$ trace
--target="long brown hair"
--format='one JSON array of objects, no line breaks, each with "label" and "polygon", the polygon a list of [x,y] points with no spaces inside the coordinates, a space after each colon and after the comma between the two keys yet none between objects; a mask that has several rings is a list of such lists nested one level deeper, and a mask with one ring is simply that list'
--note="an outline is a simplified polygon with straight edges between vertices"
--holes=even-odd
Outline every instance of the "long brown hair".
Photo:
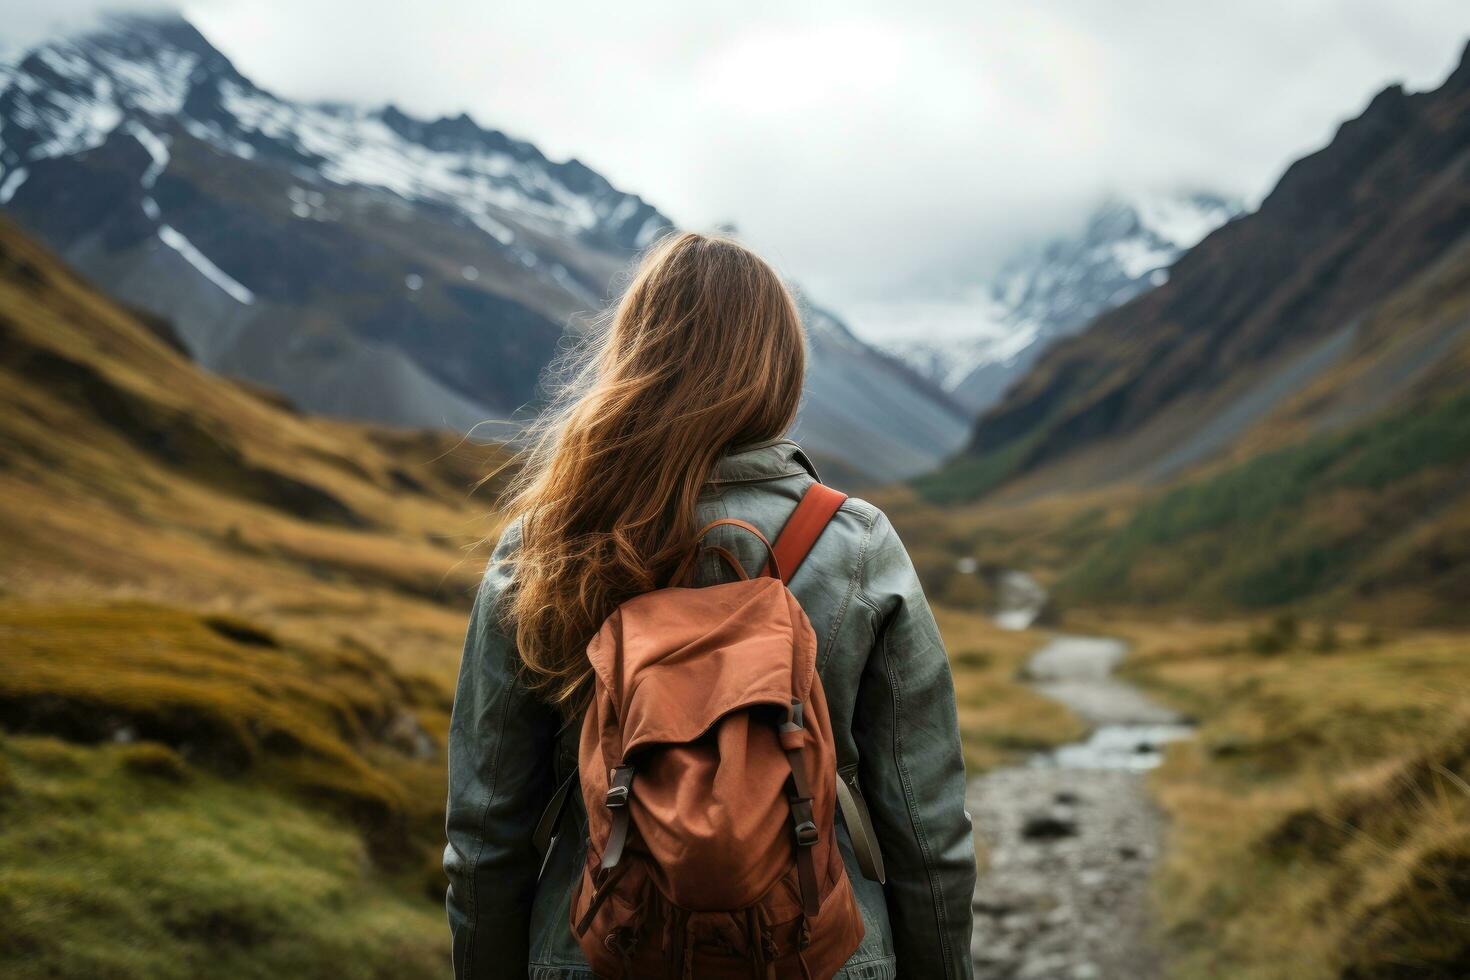
[{"label": "long brown hair", "polygon": [[584,647],[618,603],[663,585],[679,560],[694,546],[696,502],[719,457],[730,447],[782,436],[794,421],[800,399],[805,366],[804,337],[796,305],[774,270],[752,251],[726,238],[684,232],[667,236],[647,252],[609,321],[590,341],[583,365],[542,420],[508,492],[507,518],[523,522],[509,601],[502,607],[530,684],[551,702],[573,711],[591,674]]}]

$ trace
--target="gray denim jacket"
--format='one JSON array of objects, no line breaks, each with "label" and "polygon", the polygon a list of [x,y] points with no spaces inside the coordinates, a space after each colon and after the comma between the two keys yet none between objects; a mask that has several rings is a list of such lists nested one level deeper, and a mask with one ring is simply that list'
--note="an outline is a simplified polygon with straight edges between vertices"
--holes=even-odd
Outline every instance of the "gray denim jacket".
[{"label": "gray denim jacket", "polygon": [[[839,976],[861,980],[971,978],[970,942],[976,869],[952,679],[941,639],[908,555],[885,516],[872,505],[853,497],[845,502],[790,583],[818,637],[818,665],[837,738],[839,772],[865,796],[886,865],[887,885],[862,878],[842,821],[838,837],[864,918],[865,939]],[[541,860],[532,843],[533,827],[560,779],[576,765],[576,725],[562,725],[556,713],[517,682],[513,644],[497,622],[494,606],[508,584],[518,533],[512,527],[497,545],[470,620],[449,736],[448,844],[443,864],[451,882],[447,900],[456,976],[464,980],[529,977],[533,980],[590,980],[591,975],[568,927],[568,901],[583,862],[584,810],[569,806],[561,838],[538,882]],[[699,506],[700,523],[730,515],[753,523],[773,540],[816,473],[796,443],[782,440],[736,450],[722,459]],[[712,533],[755,574],[766,558],[760,542],[738,529],[723,527]],[[710,559],[699,569],[702,583],[719,581],[719,567]]]}]

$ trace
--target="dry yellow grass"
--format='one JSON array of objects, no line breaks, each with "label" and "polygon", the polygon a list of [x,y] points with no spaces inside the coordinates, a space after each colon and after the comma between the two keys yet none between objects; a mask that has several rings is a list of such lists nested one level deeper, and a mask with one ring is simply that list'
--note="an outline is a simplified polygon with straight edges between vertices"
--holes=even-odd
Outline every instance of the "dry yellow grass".
[{"label": "dry yellow grass", "polygon": [[1252,652],[1260,625],[1114,622],[1105,626],[1136,643],[1127,675],[1202,720],[1198,739],[1174,747],[1152,784],[1171,821],[1169,842],[1158,880],[1160,913],[1177,955],[1174,974],[1182,978],[1237,977],[1253,980],[1401,977],[1448,978],[1470,975],[1470,639],[1452,633],[1414,633],[1383,641],[1365,627],[1338,628],[1330,645],[1315,628],[1302,629],[1300,641],[1270,656]]}]

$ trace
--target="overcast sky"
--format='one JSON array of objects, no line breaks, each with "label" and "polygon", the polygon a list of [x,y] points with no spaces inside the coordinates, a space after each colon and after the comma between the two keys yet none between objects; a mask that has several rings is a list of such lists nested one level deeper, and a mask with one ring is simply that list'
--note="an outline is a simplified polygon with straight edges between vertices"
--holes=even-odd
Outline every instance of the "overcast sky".
[{"label": "overcast sky", "polygon": [[[1131,0],[1016,0],[985,2],[818,0],[724,4],[653,2],[486,3],[461,0],[185,0],[183,12],[253,80],[288,97],[397,104],[422,116],[468,112],[480,122],[533,141],[553,157],[576,156],[689,227],[729,222],[811,292],[871,333],[885,330],[883,311],[960,296],[1019,244],[1076,222],[1100,194],[1193,186],[1259,199],[1290,160],[1321,145],[1381,87],[1394,80],[1420,90],[1440,83],[1470,36],[1468,0]],[[9,35],[96,7],[86,0],[0,0]]]}]

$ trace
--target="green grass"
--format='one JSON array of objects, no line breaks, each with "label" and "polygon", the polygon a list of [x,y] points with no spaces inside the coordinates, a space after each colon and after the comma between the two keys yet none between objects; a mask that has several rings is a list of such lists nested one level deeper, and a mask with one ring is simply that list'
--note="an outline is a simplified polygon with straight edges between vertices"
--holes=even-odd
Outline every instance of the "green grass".
[{"label": "green grass", "polygon": [[1359,585],[1355,577],[1403,531],[1464,493],[1457,483],[1470,453],[1470,394],[1461,394],[1429,407],[1402,412],[1340,434],[1315,438],[1290,448],[1272,452],[1175,489],[1142,506],[1128,523],[1093,547],[1086,558],[1061,580],[1059,595],[1083,603],[1157,603],[1184,599],[1204,606],[1258,608],[1292,603]]},{"label": "green grass", "polygon": [[0,705],[8,731],[0,750],[0,977],[425,977],[445,974],[447,935],[442,913],[443,736],[449,695],[436,683],[402,675],[386,658],[355,642],[319,647],[288,641],[250,621],[141,603],[90,605],[0,601]]},{"label": "green grass", "polygon": [[442,777],[438,760],[420,758],[419,746],[436,744],[418,717],[443,718],[448,694],[405,679],[382,657],[356,644],[324,649],[284,643],[268,632],[240,620],[182,612],[147,603],[97,607],[3,602],[0,606],[0,646],[5,652],[6,670],[0,673],[0,702],[12,730],[57,735],[85,743],[123,736],[158,741],[189,761],[226,775],[250,773],[350,818],[365,834],[382,861],[418,861],[418,852],[438,841],[441,792],[426,800],[420,787]]},{"label": "green grass", "polygon": [[914,479],[911,484],[921,497],[931,503],[942,505],[955,504],[976,500],[1005,481],[1017,472],[1026,455],[1040,439],[1040,432],[1030,437],[1019,439],[996,451],[974,456],[967,455],[956,458],[935,472]]},{"label": "green grass", "polygon": [[258,778],[226,778],[187,764],[169,748],[154,744],[80,746],[43,736],[9,736],[0,741],[0,763],[9,778],[0,793],[0,974],[8,978],[98,978],[168,980],[210,976],[249,978],[416,978],[448,975],[447,934],[439,907],[428,899],[420,883],[396,879],[370,859],[362,837],[349,825]]}]

